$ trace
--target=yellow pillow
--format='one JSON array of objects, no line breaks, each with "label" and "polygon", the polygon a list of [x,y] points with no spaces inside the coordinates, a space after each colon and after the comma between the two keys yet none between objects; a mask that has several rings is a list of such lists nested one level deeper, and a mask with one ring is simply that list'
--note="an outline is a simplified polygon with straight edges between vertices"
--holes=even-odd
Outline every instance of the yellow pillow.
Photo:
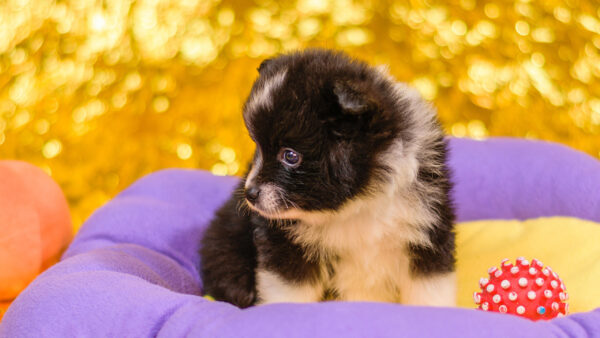
[{"label": "yellow pillow", "polygon": [[468,222],[457,225],[457,261],[458,283],[458,304],[462,307],[475,308],[472,296],[474,291],[480,291],[478,283],[481,277],[488,277],[487,269],[493,266],[499,267],[501,260],[507,257],[513,264],[517,257],[522,256],[529,260],[536,258],[546,265],[551,267],[563,280],[569,295],[569,313],[590,311],[600,306],[600,224],[568,217],[554,217],[518,221],[492,220]]}]

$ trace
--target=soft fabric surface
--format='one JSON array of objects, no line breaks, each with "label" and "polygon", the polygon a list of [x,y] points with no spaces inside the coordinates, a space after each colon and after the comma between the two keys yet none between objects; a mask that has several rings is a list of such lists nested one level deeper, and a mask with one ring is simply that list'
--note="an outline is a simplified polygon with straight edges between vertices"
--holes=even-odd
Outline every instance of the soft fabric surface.
[{"label": "soft fabric surface", "polygon": [[530,260],[536,258],[552,268],[564,280],[569,296],[569,309],[571,313],[587,311],[600,307],[600,263],[600,224],[573,218],[555,217],[520,221],[491,220],[464,223],[457,225],[458,295],[459,306],[474,308],[472,293],[479,290],[478,282],[481,277],[488,277],[487,269],[493,266],[500,267],[501,258],[509,258],[513,264],[517,257],[522,256]]},{"label": "soft fabric surface", "polygon": [[[208,301],[200,296],[198,243],[216,208],[228,197],[237,179],[229,177],[216,177],[201,171],[168,170],[153,174],[140,180],[92,215],[78,234],[60,263],[43,273],[16,299],[0,325],[0,337],[81,336],[237,337],[244,336],[328,337],[342,335],[348,337],[418,336],[423,337],[455,336],[466,337],[535,337],[600,335],[600,309],[546,322],[533,322],[512,316],[465,309],[412,307],[395,304],[334,302],[307,304],[276,304],[241,310],[225,303]],[[553,144],[504,139],[482,142],[457,139],[451,141],[453,152],[451,159],[457,185],[454,192],[460,221],[490,218],[517,219],[562,215],[600,221],[600,163],[589,156]],[[574,285],[566,285],[572,293]]]}]

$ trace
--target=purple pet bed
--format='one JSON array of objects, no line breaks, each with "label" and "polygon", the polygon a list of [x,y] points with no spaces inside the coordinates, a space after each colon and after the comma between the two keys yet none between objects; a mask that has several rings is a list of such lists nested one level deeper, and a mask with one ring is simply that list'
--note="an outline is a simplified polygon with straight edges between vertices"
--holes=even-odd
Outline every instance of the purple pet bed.
[{"label": "purple pet bed", "polygon": [[[241,310],[226,303],[210,301],[200,297],[202,286],[198,274],[199,266],[198,243],[215,210],[227,198],[238,179],[231,177],[216,177],[202,171],[165,170],[141,179],[92,215],[80,231],[60,262],[39,276],[12,304],[0,325],[0,337],[90,337],[143,337],[148,336],[171,337],[191,336],[208,337],[334,337],[385,337],[389,336],[426,337],[503,337],[600,336],[600,310],[576,314],[546,322],[533,322],[516,317],[467,309],[415,307],[384,303],[351,302],[331,302],[308,304],[274,304]],[[453,138],[451,159],[456,185],[454,192],[459,221],[482,219],[523,219],[544,216],[566,215],[600,222],[600,162],[586,155],[555,144],[508,139],[494,139],[483,142]]]}]

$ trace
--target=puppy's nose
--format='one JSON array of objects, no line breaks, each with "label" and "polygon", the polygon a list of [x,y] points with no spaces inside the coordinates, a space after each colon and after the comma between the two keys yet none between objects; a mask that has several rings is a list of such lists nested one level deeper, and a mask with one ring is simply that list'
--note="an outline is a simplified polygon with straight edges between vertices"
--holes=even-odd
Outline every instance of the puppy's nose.
[{"label": "puppy's nose", "polygon": [[254,186],[249,186],[245,191],[245,196],[248,201],[252,203],[255,203],[258,198],[260,193],[260,189],[258,187]]}]

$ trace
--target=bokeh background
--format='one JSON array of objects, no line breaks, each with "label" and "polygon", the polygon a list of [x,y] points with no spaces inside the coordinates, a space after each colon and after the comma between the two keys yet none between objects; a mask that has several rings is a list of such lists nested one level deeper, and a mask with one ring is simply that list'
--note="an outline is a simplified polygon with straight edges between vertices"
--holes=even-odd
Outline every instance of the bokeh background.
[{"label": "bokeh background", "polygon": [[24,160],[43,168],[61,185],[71,205],[75,231],[92,211],[142,175],[167,167],[203,168],[220,175],[241,175],[253,149],[242,123],[241,108],[262,59],[285,51],[314,46],[342,49],[373,64],[389,64],[392,75],[411,84],[437,105],[446,133],[460,137],[512,136],[561,142],[600,158],[600,8],[596,0],[446,1],[396,1],[302,0],[293,1],[137,0],[1,0],[0,5],[0,157]]}]

